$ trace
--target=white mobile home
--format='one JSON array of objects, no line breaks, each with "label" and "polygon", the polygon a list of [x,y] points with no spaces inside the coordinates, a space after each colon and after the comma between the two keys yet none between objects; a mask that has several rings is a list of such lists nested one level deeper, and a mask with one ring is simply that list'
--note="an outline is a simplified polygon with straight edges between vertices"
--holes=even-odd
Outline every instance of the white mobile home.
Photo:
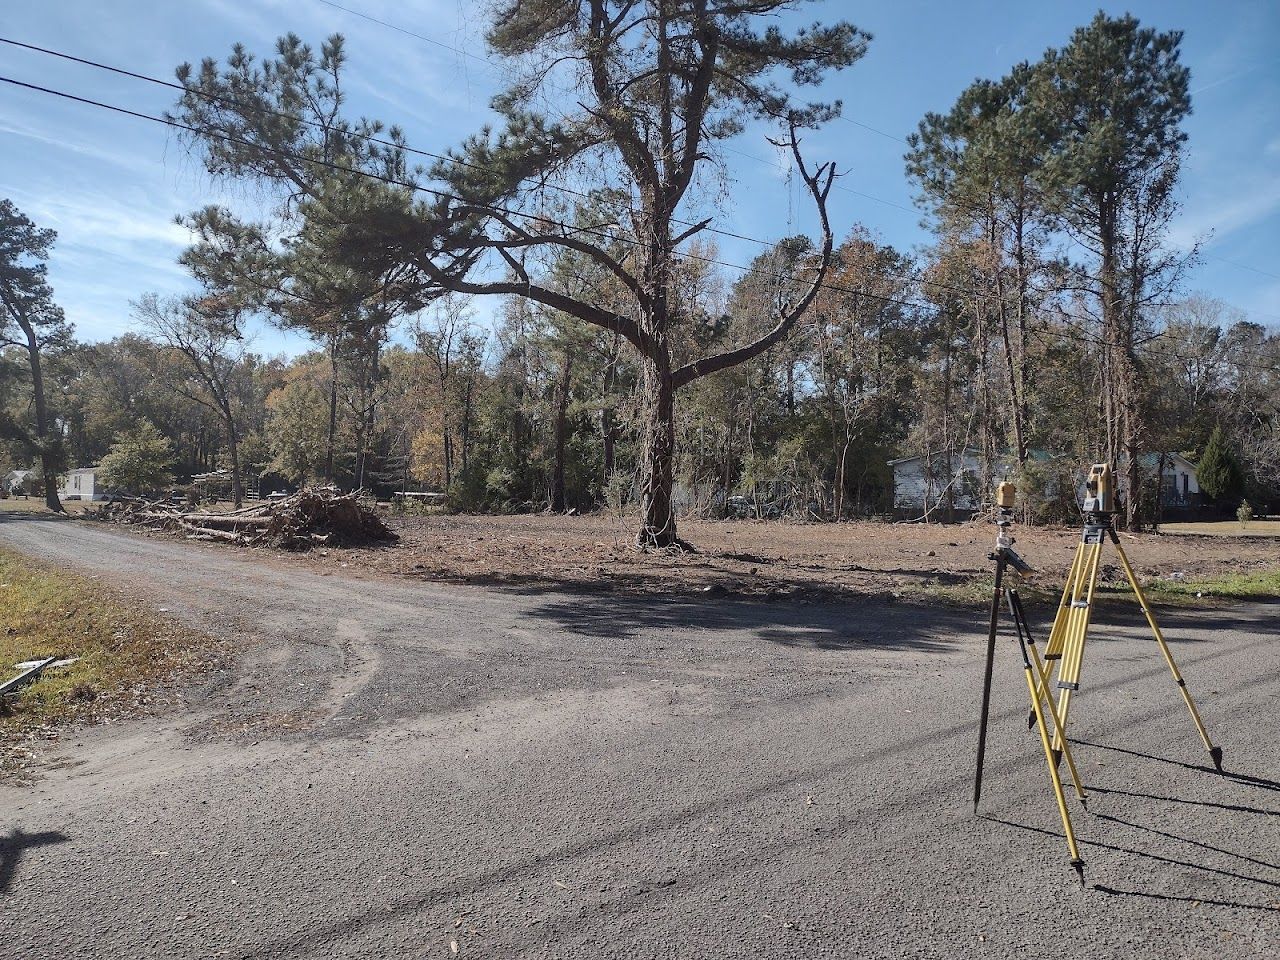
[{"label": "white mobile home", "polygon": [[84,500],[88,501],[105,499],[106,494],[98,478],[98,467],[86,467],[70,470],[62,479],[62,484],[59,489],[59,497],[64,500]]},{"label": "white mobile home", "polygon": [[[990,492],[980,489],[982,473],[978,450],[968,447],[965,451],[941,452],[889,461],[894,481],[894,511],[900,518],[922,518],[927,513],[934,519],[964,519],[982,507]],[[1140,459],[1141,472],[1149,479],[1160,468],[1161,505],[1164,509],[1174,511],[1198,507],[1201,501],[1195,464],[1177,453],[1143,455]],[[990,476],[993,480],[1015,472],[1016,463],[1010,455],[1002,455],[991,465]],[[1083,499],[1086,464],[1065,467],[1064,480],[1074,475],[1077,503]],[[1064,458],[1052,456],[1043,450],[1031,450],[1031,459],[1045,463],[1065,464]],[[1048,479],[1044,493],[1046,497],[1054,495],[1060,481]],[[1122,462],[1119,482],[1122,494],[1124,481]]]}]

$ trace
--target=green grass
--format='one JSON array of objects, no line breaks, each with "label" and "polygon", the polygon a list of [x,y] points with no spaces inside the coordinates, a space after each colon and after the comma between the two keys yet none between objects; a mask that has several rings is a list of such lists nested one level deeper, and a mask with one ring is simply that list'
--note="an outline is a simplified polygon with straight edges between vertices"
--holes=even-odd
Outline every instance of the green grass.
[{"label": "green grass", "polygon": [[1227,520],[1208,522],[1164,523],[1159,526],[1162,534],[1243,537],[1280,537],[1280,519],[1255,519],[1244,525],[1237,520]]},{"label": "green grass", "polygon": [[[1140,583],[1150,602],[1168,606],[1190,607],[1210,603],[1280,600],[1280,566],[1271,569],[1213,577],[1179,580],[1149,579]],[[968,607],[990,603],[993,581],[989,576],[954,585],[933,585],[922,588],[917,595],[920,599],[933,600],[950,605]],[[1041,582],[1017,582],[1019,593],[1028,604],[1057,604],[1063,586]],[[1123,581],[1098,584],[1098,601],[1103,604],[1133,597],[1129,585]]]},{"label": "green grass", "polygon": [[0,733],[15,735],[32,728],[74,720],[145,712],[157,684],[208,660],[210,640],[153,613],[95,579],[74,574],[0,548],[0,679],[12,677],[14,663],[53,656],[81,658],[69,667],[49,671],[6,701],[0,721]]}]

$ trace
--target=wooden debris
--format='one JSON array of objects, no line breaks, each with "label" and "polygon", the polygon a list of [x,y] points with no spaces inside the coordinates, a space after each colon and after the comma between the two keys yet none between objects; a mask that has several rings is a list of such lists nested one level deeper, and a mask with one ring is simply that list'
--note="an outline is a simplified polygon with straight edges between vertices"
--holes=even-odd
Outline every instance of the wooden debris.
[{"label": "wooden debris", "polygon": [[358,492],[342,494],[331,488],[309,488],[275,501],[266,502],[230,512],[189,511],[167,501],[119,500],[111,502],[95,513],[103,520],[186,534],[189,539],[228,542],[243,545],[263,545],[289,549],[306,549],[317,546],[356,546],[398,539],[375,511],[371,503]]}]

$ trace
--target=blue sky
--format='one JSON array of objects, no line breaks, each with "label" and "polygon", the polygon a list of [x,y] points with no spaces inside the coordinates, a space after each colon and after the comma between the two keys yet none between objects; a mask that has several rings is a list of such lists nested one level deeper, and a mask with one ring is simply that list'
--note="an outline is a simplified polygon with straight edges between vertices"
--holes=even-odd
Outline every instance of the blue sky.
[{"label": "blue sky", "polygon": [[[478,4],[454,0],[341,0],[341,5],[422,35],[411,36],[316,0],[190,0],[177,2],[59,0],[6,5],[0,35],[169,79],[178,62],[225,55],[236,40],[257,52],[269,52],[276,36],[291,30],[314,44],[336,30],[348,40],[350,111],[401,124],[413,146],[434,151],[453,145],[484,122],[497,79],[485,60]],[[131,328],[128,302],[144,292],[179,293],[187,282],[174,260],[188,238],[172,217],[212,201],[252,211],[254,194],[212,181],[166,128],[0,84],[0,193],[60,236],[50,271],[56,294],[83,339],[103,339]],[[832,220],[841,235],[859,223],[902,250],[929,242],[903,171],[901,141],[927,110],[945,110],[975,77],[999,77],[1013,64],[1061,44],[1099,9],[1098,3],[1002,2],[814,3],[805,19],[849,18],[875,36],[865,59],[833,80],[826,95],[844,99],[846,119],[809,138],[808,153],[816,160],[834,158],[845,175],[833,197]],[[1183,60],[1192,69],[1193,113],[1186,126],[1191,140],[1174,243],[1205,241],[1204,259],[1188,279],[1188,288],[1221,298],[1267,326],[1280,326],[1280,63],[1280,5],[1262,0],[1208,4],[1170,1],[1100,5],[1110,13],[1134,12],[1148,26],[1184,30]],[[770,241],[813,226],[806,208],[788,189],[762,129],[734,143],[732,181],[719,201],[721,228]],[[155,114],[170,106],[172,91],[0,44],[0,74]],[[257,335],[258,348],[268,352],[305,350],[306,341],[265,327]],[[721,238],[721,257],[744,264],[760,247]]]}]

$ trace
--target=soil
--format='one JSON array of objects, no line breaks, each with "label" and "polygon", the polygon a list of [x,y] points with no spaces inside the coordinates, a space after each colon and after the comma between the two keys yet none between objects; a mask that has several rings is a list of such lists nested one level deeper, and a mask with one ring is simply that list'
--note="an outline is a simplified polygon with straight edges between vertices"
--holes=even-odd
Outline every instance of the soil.
[{"label": "soil", "polygon": [[[633,547],[634,519],[595,514],[579,516],[530,515],[508,516],[443,515],[392,517],[388,523],[401,539],[395,545],[313,552],[304,562],[428,580],[516,586],[553,585],[628,593],[724,593],[769,598],[848,593],[894,599],[989,581],[995,529],[988,521],[953,525],[894,524],[868,521],[837,524],[682,520],[679,530],[689,549],[645,553]],[[1126,552],[1142,579],[1179,575],[1199,579],[1271,568],[1280,560],[1280,539],[1148,534],[1122,535]],[[1039,573],[1032,583],[1055,590],[1066,573],[1079,538],[1079,528],[1017,528],[1016,549]],[[1101,578],[1115,580],[1122,574],[1108,551]]]}]

